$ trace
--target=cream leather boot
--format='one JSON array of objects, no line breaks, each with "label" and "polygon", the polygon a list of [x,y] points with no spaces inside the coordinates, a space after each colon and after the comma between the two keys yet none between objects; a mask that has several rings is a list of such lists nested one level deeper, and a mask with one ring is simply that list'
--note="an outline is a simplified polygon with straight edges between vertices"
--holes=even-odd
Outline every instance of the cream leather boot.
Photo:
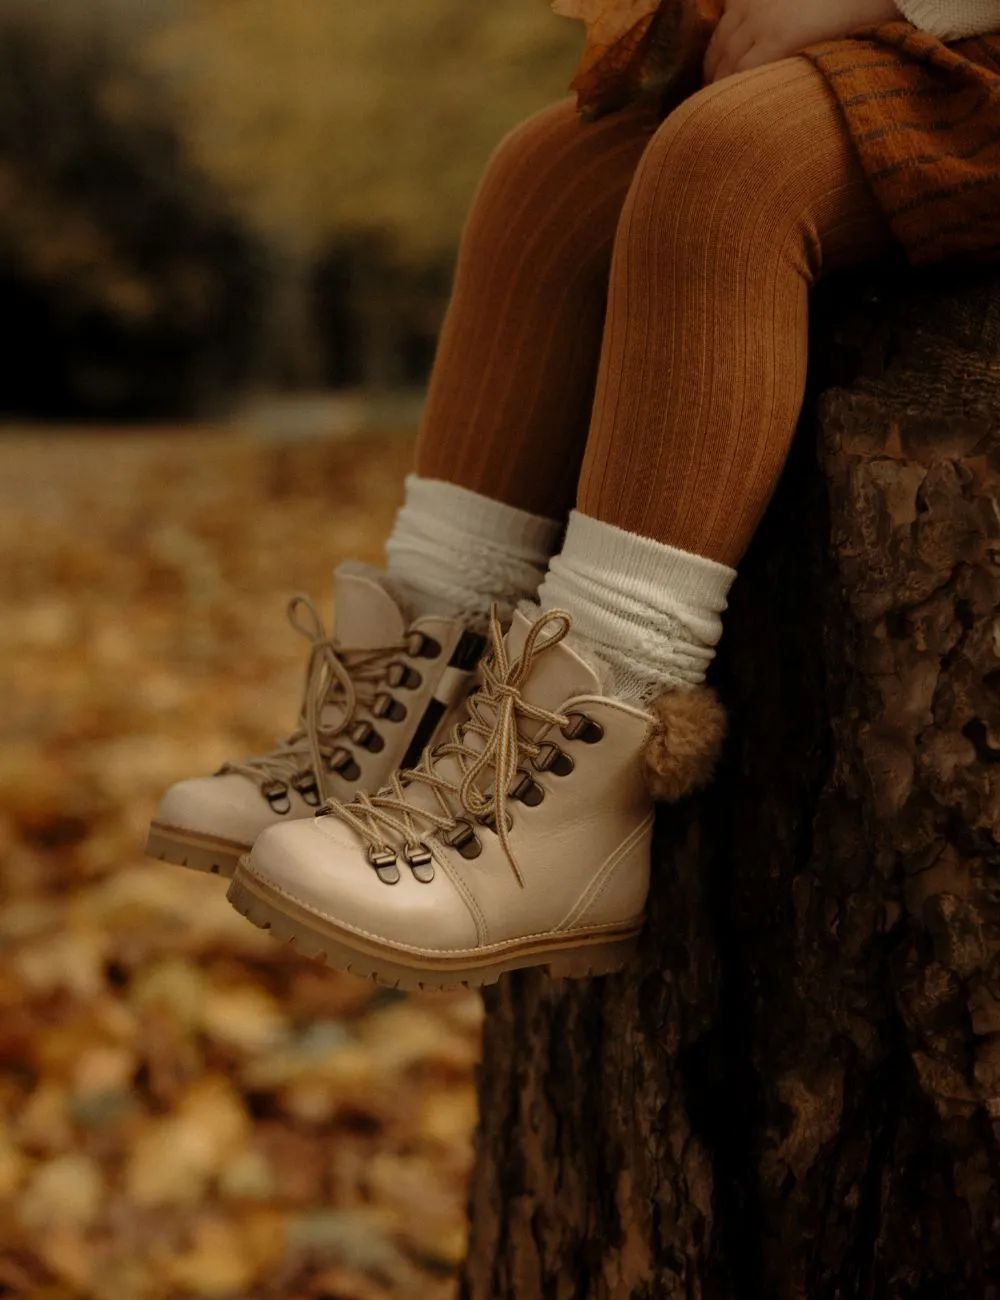
[{"label": "cream leather boot", "polygon": [[357,790],[375,790],[395,768],[417,762],[426,745],[450,730],[461,716],[485,640],[451,618],[424,617],[409,625],[392,597],[378,581],[361,574],[337,571],[334,581],[335,632],[328,638],[314,605],[305,597],[294,597],[288,607],[292,624],[312,641],[301,714],[296,732],[266,755],[226,764],[216,775],[180,781],[167,791],[150,827],[145,851],[157,859],[229,877],[262,830],[313,817],[324,801],[332,797],[349,799]]},{"label": "cream leather boot", "polygon": [[250,920],[336,967],[398,987],[435,989],[487,984],[516,968],[543,965],[556,977],[617,972],[633,952],[642,927],[649,882],[653,803],[645,756],[651,740],[670,792],[686,794],[712,767],[691,757],[719,749],[719,708],[703,687],[698,693],[702,716],[693,730],[681,723],[679,756],[669,744],[671,710],[659,702],[656,714],[604,695],[594,669],[564,641],[572,623],[569,614],[553,610],[532,623],[518,613],[505,641],[494,616],[492,654],[482,663],[482,689],[468,700],[466,721],[412,770],[395,773],[386,788],[348,803],[332,803],[318,817],[267,830],[240,865],[229,891],[230,902]]}]

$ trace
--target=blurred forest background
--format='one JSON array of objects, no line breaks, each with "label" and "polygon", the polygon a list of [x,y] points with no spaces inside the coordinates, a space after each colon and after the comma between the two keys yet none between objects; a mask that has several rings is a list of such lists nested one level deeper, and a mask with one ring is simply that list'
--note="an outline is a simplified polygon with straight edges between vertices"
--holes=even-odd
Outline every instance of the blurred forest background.
[{"label": "blurred forest background", "polygon": [[419,385],[427,374],[462,220],[484,161],[503,133],[528,113],[565,91],[580,43],[576,25],[554,19],[545,0],[512,0],[492,5],[456,0],[68,0],[0,0],[0,308],[10,351],[3,372],[0,410],[120,418],[188,415],[218,410],[249,386],[306,388]]},{"label": "blurred forest background", "polygon": [[333,566],[346,555],[377,563],[409,462],[415,406],[429,367],[464,213],[485,159],[505,130],[565,90],[579,49],[576,25],[555,20],[542,0],[0,0],[0,549],[0,1296],[21,1300],[449,1300],[463,1253],[481,1012],[477,995],[400,998],[305,962],[251,927],[228,907],[220,881],[142,859],[144,830],[163,788],[288,735],[298,710],[305,645],[282,620],[287,595],[302,589],[323,600]]}]

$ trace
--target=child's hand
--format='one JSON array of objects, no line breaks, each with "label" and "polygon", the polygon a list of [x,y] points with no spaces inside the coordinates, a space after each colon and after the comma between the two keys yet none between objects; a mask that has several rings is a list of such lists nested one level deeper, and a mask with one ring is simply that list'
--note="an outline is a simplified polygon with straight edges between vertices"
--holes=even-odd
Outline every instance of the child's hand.
[{"label": "child's hand", "polygon": [[704,66],[706,83],[794,55],[812,44],[838,39],[861,26],[902,19],[893,0],[726,0],[724,13],[707,51]]}]

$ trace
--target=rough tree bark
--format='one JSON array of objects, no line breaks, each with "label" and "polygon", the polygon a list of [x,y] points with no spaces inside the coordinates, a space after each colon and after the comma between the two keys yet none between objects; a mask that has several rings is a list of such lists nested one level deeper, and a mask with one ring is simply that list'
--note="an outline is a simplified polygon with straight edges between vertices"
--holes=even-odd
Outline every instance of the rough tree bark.
[{"label": "rough tree bark", "polygon": [[732,716],[732,738],[718,784],[702,799],[660,818],[650,923],[639,962],[623,976],[573,987],[533,973],[505,980],[488,998],[478,1155],[471,1200],[472,1240],[463,1293],[468,1300],[792,1300],[984,1300],[1000,1293],[1000,278],[949,278],[848,285],[818,305],[810,412],[784,481],[737,585],[716,681]]}]

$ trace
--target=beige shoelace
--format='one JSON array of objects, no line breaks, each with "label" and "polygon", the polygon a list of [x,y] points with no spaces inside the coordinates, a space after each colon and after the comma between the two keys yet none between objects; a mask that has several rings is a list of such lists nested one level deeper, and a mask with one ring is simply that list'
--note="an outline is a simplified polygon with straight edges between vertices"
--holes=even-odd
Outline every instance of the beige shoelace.
[{"label": "beige shoelace", "polygon": [[[329,797],[327,761],[332,744],[351,724],[359,706],[371,705],[394,657],[408,651],[408,642],[402,642],[370,651],[339,651],[325,630],[321,615],[313,601],[305,595],[295,595],[288,602],[287,615],[292,627],[311,641],[299,725],[295,732],[268,754],[225,764],[220,773],[238,774],[253,780],[266,793],[268,786],[289,786],[297,776],[312,772],[320,799]],[[333,725],[323,725],[323,712],[330,704],[341,710],[341,718]]]},{"label": "beige shoelace", "polygon": [[[562,641],[571,629],[571,616],[561,609],[543,613],[530,629],[520,657],[510,663],[496,607],[491,614],[491,653],[481,662],[483,687],[468,699],[469,717],[453,730],[451,739],[426,752],[416,768],[394,773],[388,786],[371,795],[362,793],[348,803],[330,799],[319,815],[334,815],[351,827],[368,846],[369,857],[374,866],[395,864],[397,850],[392,842],[401,843],[403,855],[412,867],[426,854],[418,825],[448,834],[459,828],[467,818],[494,828],[519,884],[525,885],[509,841],[510,824],[507,806],[511,788],[518,779],[522,758],[536,758],[545,748],[520,734],[518,720],[567,726],[570,719],[527,702],[521,692],[536,659]],[[431,789],[438,809],[418,807],[407,800],[406,787],[417,785]],[[455,758],[462,779],[449,781],[435,770],[442,759]],[[495,773],[492,791],[485,794],[478,783],[487,771]],[[473,736],[483,743],[477,748],[467,744]]]}]

